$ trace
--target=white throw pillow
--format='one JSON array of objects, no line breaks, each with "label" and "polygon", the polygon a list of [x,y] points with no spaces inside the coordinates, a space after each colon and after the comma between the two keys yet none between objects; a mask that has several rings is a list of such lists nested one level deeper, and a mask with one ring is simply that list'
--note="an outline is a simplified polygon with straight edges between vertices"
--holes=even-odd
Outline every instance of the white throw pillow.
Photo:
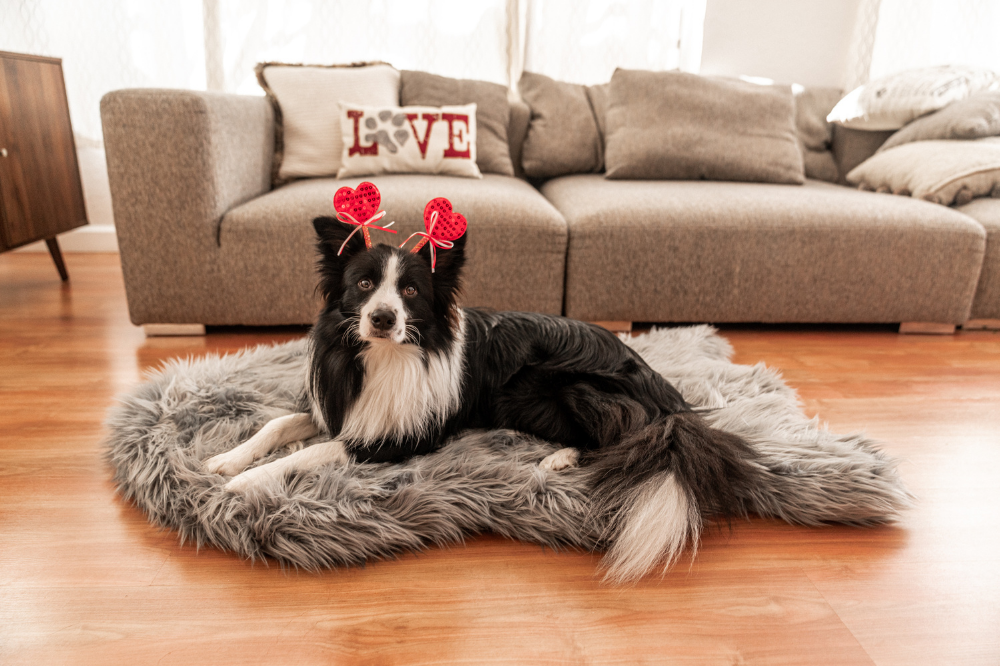
[{"label": "white throw pillow", "polygon": [[479,178],[483,177],[476,163],[476,104],[437,107],[421,106],[365,106],[347,103],[340,103],[340,124],[343,144],[342,165],[337,178],[386,173],[430,173]]},{"label": "white throw pillow", "polygon": [[929,140],[904,144],[876,154],[852,170],[847,176],[847,181],[864,189],[906,195],[945,205],[963,205],[973,198],[992,195],[1000,197],[1000,136],[976,140]]},{"label": "white throw pillow", "polygon": [[950,103],[964,99],[975,93],[1000,89],[1000,75],[987,69],[964,66],[942,66],[905,71],[868,83],[853,90],[838,103],[828,115],[827,120],[853,129],[874,131],[899,129],[912,120],[945,107]]},{"label": "white throw pillow", "polygon": [[280,182],[293,178],[337,175],[340,168],[343,149],[338,102],[348,102],[370,105],[398,106],[400,72],[387,64],[376,64],[365,66],[307,66],[272,64],[261,65],[259,77],[267,92],[272,95],[280,108],[282,119],[281,132],[283,149],[276,158],[281,160],[275,177]]}]

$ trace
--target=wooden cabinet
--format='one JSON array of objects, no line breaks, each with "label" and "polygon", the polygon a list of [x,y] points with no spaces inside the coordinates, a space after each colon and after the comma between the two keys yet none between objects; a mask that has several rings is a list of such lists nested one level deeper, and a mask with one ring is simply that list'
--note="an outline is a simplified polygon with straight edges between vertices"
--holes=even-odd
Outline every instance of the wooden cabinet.
[{"label": "wooden cabinet", "polygon": [[87,224],[86,214],[60,59],[0,52],[0,252],[45,239],[63,280],[68,279],[56,239],[57,234]]}]

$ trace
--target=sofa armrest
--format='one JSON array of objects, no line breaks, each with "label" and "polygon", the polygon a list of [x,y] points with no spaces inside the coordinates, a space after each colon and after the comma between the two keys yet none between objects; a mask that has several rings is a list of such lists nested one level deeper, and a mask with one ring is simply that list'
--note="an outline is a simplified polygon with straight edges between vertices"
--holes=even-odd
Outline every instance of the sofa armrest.
[{"label": "sofa armrest", "polygon": [[204,293],[208,299],[217,265],[219,224],[228,209],[269,191],[274,136],[272,108],[265,98],[179,90],[135,89],[107,93],[100,103],[114,215],[132,322],[139,324],[176,321],[173,304],[186,301],[184,318],[191,322],[191,295]]}]

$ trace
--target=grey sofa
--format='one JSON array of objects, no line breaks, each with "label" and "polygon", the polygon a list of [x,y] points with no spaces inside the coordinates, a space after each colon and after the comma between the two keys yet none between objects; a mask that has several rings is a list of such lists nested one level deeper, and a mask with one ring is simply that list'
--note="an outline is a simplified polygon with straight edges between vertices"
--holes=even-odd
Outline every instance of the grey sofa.
[{"label": "grey sofa", "polygon": [[[816,181],[801,186],[699,181],[607,181],[599,173],[564,176],[534,186],[520,178],[487,174],[482,180],[420,175],[302,180],[272,190],[270,180],[273,139],[273,112],[265,98],[172,90],[122,90],[102,99],[102,115],[116,226],[131,318],[135,324],[275,325],[312,323],[319,304],[315,283],[312,217],[331,214],[334,191],[369,179],[380,188],[388,220],[396,220],[400,240],[421,226],[423,204],[433,197],[445,196],[470,220],[464,304],[503,309],[533,310],[584,319],[668,322],[930,322],[959,325],[971,320],[1000,320],[1000,200],[980,198],[958,209]],[[530,112],[520,103],[511,106],[510,145],[516,165]],[[839,160],[858,160],[858,146],[840,141]]]}]

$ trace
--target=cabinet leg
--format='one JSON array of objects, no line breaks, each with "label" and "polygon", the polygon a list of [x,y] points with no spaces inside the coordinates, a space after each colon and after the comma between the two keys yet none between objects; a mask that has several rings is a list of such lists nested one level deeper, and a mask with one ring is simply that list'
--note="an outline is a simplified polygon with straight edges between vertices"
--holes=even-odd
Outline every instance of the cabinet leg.
[{"label": "cabinet leg", "polygon": [[68,281],[68,274],[66,269],[58,242],[56,237],[52,237],[45,240],[53,261],[63,282]]}]

